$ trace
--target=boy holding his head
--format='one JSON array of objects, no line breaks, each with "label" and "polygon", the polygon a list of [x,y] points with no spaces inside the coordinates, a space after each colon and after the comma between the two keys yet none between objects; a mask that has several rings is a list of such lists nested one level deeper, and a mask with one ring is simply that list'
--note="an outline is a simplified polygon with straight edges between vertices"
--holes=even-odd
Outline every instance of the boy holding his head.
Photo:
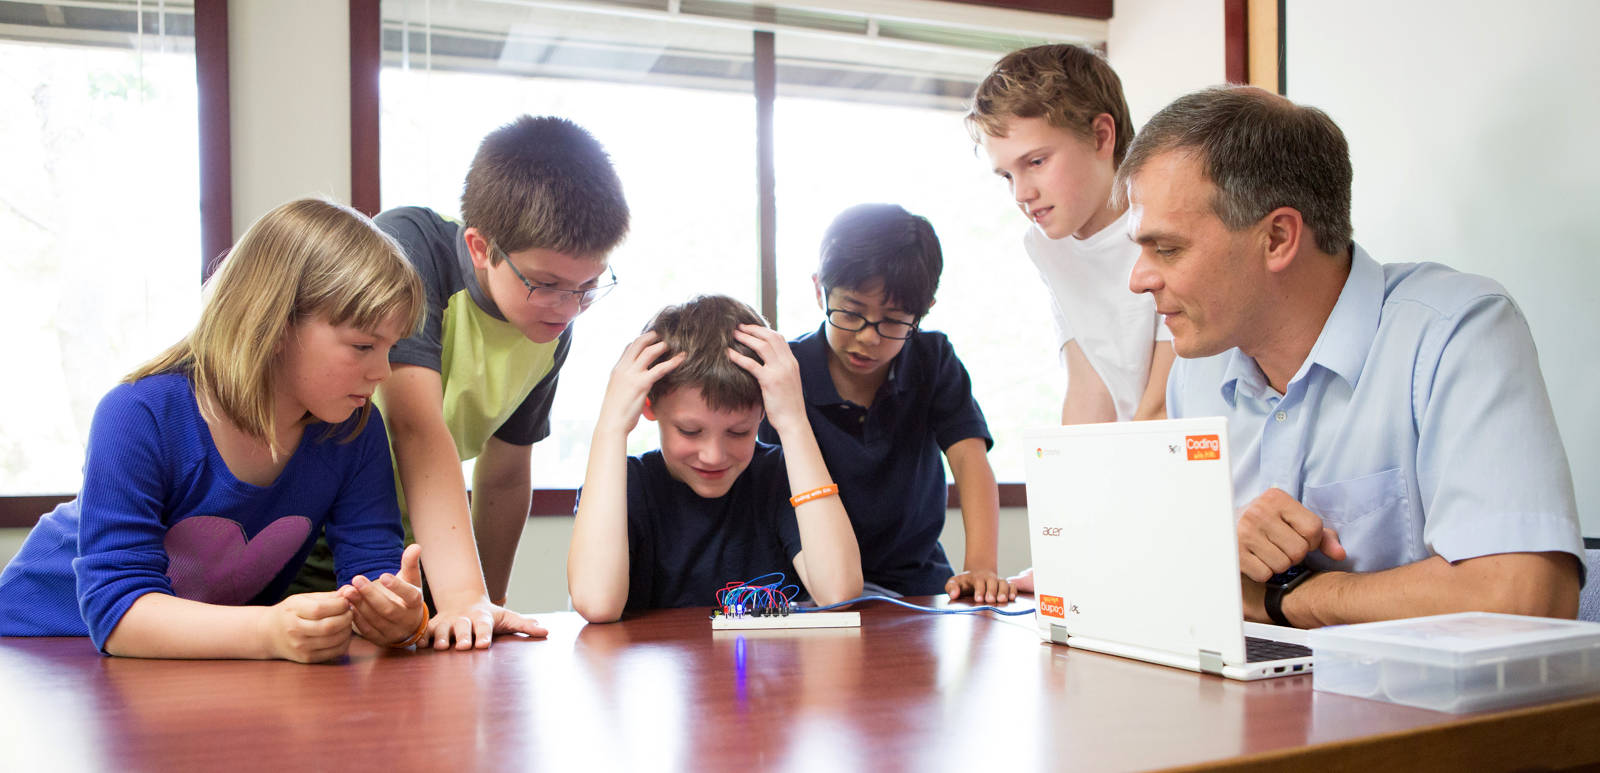
[{"label": "boy holding his head", "polygon": [[[640,337],[628,345],[610,379],[595,429],[569,551],[568,579],[573,608],[591,622],[614,622],[627,610],[714,604],[714,593],[726,584],[778,570],[796,578],[815,601],[824,605],[856,597],[862,588],[860,557],[850,523],[806,418],[797,364],[781,337],[747,306],[726,296],[703,296],[660,311]],[[641,415],[659,424],[661,448],[635,457],[626,455],[626,438]],[[765,414],[783,447],[757,443],[756,432]]]}]

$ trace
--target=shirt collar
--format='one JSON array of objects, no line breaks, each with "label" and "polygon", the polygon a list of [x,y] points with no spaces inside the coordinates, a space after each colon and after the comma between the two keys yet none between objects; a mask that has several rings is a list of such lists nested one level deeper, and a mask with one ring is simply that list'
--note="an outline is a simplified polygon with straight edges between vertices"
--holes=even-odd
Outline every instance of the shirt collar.
[{"label": "shirt collar", "polygon": [[[801,372],[803,383],[818,385],[813,389],[809,389],[807,399],[810,404],[820,406],[841,404],[846,402],[838,393],[828,369],[828,363],[831,353],[827,340],[827,324],[825,320],[816,331],[796,339],[794,349]],[[885,383],[892,393],[899,394],[911,389],[913,385],[903,377],[907,359],[912,355],[918,333],[914,332],[891,362]]]},{"label": "shirt collar", "polygon": [[486,313],[495,319],[504,322],[505,318],[494,302],[481,287],[478,281],[470,252],[465,240],[465,226],[458,224],[455,241],[458,267],[463,279],[463,283],[473,301]]},{"label": "shirt collar", "polygon": [[1382,267],[1358,245],[1354,245],[1350,272],[1343,289],[1310,354],[1310,361],[1336,373],[1354,388],[1358,382],[1366,359],[1373,345],[1381,317],[1385,288]]},{"label": "shirt collar", "polygon": [[[1380,320],[1384,296],[1384,278],[1382,268],[1360,245],[1353,245],[1351,269],[1340,295],[1307,359],[1290,383],[1302,380],[1313,366],[1320,366],[1340,376],[1353,388],[1358,382],[1367,356],[1373,345]],[[1255,360],[1236,348],[1229,351],[1220,395],[1232,407],[1241,389],[1247,396],[1262,398],[1271,389]]]},{"label": "shirt collar", "polygon": [[802,383],[808,386],[804,391],[808,403],[818,406],[836,405],[844,402],[843,398],[839,395],[828,370],[828,359],[830,355],[824,323],[818,330],[796,339],[793,349],[802,375]]}]

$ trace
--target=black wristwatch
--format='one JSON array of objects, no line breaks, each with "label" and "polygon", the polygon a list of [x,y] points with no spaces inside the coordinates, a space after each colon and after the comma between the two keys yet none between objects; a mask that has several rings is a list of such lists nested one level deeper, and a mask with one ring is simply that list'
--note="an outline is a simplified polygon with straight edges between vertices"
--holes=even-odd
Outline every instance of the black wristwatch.
[{"label": "black wristwatch", "polygon": [[1317,572],[1302,565],[1297,565],[1268,579],[1265,583],[1264,606],[1268,616],[1275,624],[1282,626],[1292,626],[1281,610],[1282,600],[1292,590]]}]

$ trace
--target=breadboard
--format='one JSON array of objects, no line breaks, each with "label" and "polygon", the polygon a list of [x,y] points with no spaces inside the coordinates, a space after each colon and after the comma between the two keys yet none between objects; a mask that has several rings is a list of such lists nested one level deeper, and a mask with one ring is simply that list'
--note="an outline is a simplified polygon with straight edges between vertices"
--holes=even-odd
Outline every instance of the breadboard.
[{"label": "breadboard", "polygon": [[796,613],[783,616],[751,616],[731,617],[719,614],[711,619],[712,630],[754,630],[777,629],[833,628],[860,627],[860,613],[853,611],[848,612],[824,612]]}]

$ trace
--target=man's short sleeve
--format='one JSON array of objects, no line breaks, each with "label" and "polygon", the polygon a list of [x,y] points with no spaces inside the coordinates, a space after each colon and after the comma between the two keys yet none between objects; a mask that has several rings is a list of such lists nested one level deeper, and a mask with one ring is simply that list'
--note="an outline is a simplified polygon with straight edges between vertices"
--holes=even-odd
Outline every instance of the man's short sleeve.
[{"label": "man's short sleeve", "polygon": [[494,433],[494,437],[512,445],[530,445],[550,435],[550,414],[557,387],[559,373],[568,355],[571,345],[572,329],[570,325],[559,337],[550,371],[541,380],[512,414]]},{"label": "man's short sleeve", "polygon": [[1418,434],[1417,481],[1426,518],[1424,540],[1430,549],[1451,562],[1496,553],[1561,551],[1573,554],[1582,566],[1584,556],[1570,468],[1555,421],[1529,328],[1519,309],[1505,295],[1487,295],[1457,314],[1454,323],[1424,341],[1424,348],[1438,352],[1435,369],[1419,367],[1413,377]]}]

